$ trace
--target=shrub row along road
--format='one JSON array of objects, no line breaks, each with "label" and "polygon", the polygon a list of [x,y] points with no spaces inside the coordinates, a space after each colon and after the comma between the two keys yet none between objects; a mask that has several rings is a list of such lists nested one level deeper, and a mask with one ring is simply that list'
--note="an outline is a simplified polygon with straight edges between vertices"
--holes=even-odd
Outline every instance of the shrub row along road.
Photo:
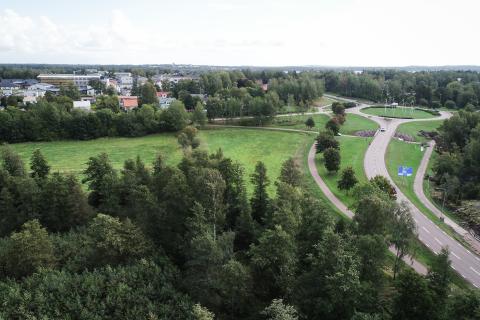
[{"label": "shrub row along road", "polygon": [[[397,202],[405,202],[410,209],[417,225],[418,239],[435,253],[439,253],[442,248],[447,247],[450,251],[450,256],[452,268],[458,272],[461,276],[478,288],[480,287],[480,258],[465,247],[446,233],[422,213],[401,191],[395,184],[389,175],[385,162],[385,156],[389,142],[394,135],[397,128],[400,124],[412,121],[430,121],[433,119],[389,119],[376,116],[370,116],[361,112],[361,109],[370,106],[362,103],[360,106],[348,110],[349,113],[353,113],[367,117],[377,122],[381,127],[385,128],[385,132],[378,131],[366,152],[364,160],[364,166],[365,172],[368,178],[372,178],[377,175],[386,176],[395,187],[397,191]],[[465,237],[469,237],[469,233],[454,222],[446,218],[445,223],[452,227],[455,231]],[[420,178],[416,179],[417,185],[415,191],[422,187],[423,177],[428,159],[425,156],[423,162],[424,168],[420,170]],[[428,208],[433,206],[428,199],[424,195],[418,194],[419,199]],[[434,119],[436,120],[447,119],[452,115],[447,112],[441,112],[441,116]],[[433,214],[441,214],[438,211]]]}]

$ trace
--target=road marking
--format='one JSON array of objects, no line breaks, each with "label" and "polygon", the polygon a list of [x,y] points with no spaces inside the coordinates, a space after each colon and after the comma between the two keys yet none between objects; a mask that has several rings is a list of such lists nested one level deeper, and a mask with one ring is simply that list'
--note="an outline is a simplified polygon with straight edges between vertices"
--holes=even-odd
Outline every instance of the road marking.
[{"label": "road marking", "polygon": [[430,245],[426,243],[425,244],[426,246],[431,249]]},{"label": "road marking", "polygon": [[476,284],[472,284],[477,288],[479,288]]},{"label": "road marking", "polygon": [[478,275],[480,275],[480,272],[479,272],[472,267],[469,268],[473,271]]},{"label": "road marking", "polygon": [[428,233],[430,234],[430,231],[424,227],[422,225],[422,229],[423,229]]},{"label": "road marking", "polygon": [[435,237],[433,238],[441,245],[443,245],[441,241]]},{"label": "road marking", "polygon": [[457,258],[457,259],[462,260],[460,257],[453,252],[450,253]]},{"label": "road marking", "polygon": [[452,269],[456,270],[456,268],[452,265],[451,264]]},{"label": "road marking", "polygon": [[462,277],[466,279],[466,276],[462,274],[461,275]]}]

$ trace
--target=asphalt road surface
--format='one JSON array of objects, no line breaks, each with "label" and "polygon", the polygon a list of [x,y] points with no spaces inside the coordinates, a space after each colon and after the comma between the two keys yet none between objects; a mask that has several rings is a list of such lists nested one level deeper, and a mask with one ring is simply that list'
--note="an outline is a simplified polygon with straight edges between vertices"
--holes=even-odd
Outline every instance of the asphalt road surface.
[{"label": "asphalt road surface", "polygon": [[[348,112],[355,113],[371,119],[378,123],[381,127],[386,128],[384,132],[378,131],[366,152],[364,160],[364,169],[368,178],[372,178],[377,175],[386,176],[395,187],[397,191],[397,201],[406,203],[410,209],[417,225],[418,238],[423,243],[431,250],[435,253],[439,253],[442,248],[447,247],[450,251],[450,256],[452,268],[458,272],[461,276],[478,288],[480,287],[480,258],[475,254],[468,250],[460,243],[448,235],[423,214],[399,189],[390,177],[385,164],[385,156],[389,142],[394,135],[397,128],[400,124],[412,121],[430,121],[434,119],[389,119],[376,116],[370,116],[362,113],[360,109],[369,106],[363,104],[358,107],[348,110]],[[464,229],[449,220],[448,222],[458,233],[466,233]],[[447,112],[441,112],[441,116],[434,120],[446,119],[452,115]],[[428,207],[427,203],[430,203],[427,198],[420,195],[419,199]]]}]

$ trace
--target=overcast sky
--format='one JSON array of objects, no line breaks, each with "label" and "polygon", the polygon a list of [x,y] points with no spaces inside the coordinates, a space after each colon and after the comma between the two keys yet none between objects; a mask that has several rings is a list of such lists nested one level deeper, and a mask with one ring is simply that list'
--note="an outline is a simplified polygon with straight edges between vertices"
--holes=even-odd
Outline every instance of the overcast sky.
[{"label": "overcast sky", "polygon": [[240,0],[87,0],[77,1],[55,0],[0,0],[0,63],[162,64],[166,63],[189,64],[280,66],[285,65],[370,66],[443,65],[480,65],[480,43],[478,39],[480,7],[480,0]]}]

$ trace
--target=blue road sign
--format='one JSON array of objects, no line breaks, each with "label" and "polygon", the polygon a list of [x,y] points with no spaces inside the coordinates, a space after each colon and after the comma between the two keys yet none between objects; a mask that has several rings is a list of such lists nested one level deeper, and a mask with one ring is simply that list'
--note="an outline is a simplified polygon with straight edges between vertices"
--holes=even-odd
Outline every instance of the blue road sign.
[{"label": "blue road sign", "polygon": [[412,167],[400,166],[399,165],[397,175],[400,176],[406,176],[408,177],[413,175],[413,169]]}]

